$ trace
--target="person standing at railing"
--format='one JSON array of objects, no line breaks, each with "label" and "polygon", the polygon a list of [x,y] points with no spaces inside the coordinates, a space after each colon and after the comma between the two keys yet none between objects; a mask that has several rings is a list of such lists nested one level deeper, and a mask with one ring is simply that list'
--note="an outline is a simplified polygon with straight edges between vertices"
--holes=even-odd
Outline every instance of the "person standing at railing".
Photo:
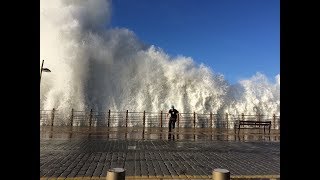
[{"label": "person standing at railing", "polygon": [[171,128],[173,129],[175,128],[175,124],[179,113],[179,111],[175,109],[173,105],[172,105],[170,110],[169,111],[167,115],[167,118],[170,114],[169,125],[169,132],[171,132]]}]

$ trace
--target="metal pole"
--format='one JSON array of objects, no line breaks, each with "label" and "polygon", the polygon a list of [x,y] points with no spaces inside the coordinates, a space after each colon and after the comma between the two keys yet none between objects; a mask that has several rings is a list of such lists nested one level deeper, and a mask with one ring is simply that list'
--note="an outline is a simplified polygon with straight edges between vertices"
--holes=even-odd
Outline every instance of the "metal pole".
[{"label": "metal pole", "polygon": [[111,168],[113,169],[109,169],[107,173],[106,180],[125,180],[125,169],[121,168]]},{"label": "metal pole", "polygon": [[160,125],[162,129],[162,122],[163,124],[162,119],[162,112],[161,110],[160,119]]},{"label": "metal pole", "polygon": [[110,126],[110,122],[111,110],[109,108],[108,117],[108,121],[107,124],[109,128]]},{"label": "metal pole", "polygon": [[72,108],[70,122],[71,126],[73,126],[73,119],[74,109]]},{"label": "metal pole", "polygon": [[55,125],[54,124],[54,115],[55,109],[54,107],[52,111],[51,122],[51,126]]},{"label": "metal pole", "polygon": [[178,120],[178,125],[177,123],[179,129],[180,119],[180,115],[179,113],[177,118],[178,118],[177,122]]},{"label": "metal pole", "polygon": [[128,109],[126,112],[126,127],[128,127]]},{"label": "metal pole", "polygon": [[44,59],[42,62],[40,74],[40,83],[41,85],[41,80],[42,72],[44,61]]},{"label": "metal pole", "polygon": [[89,118],[89,125],[91,128],[92,122],[92,116],[93,110],[91,108]]},{"label": "metal pole", "polygon": [[[245,116],[243,112],[241,115],[241,120],[244,121],[245,120]],[[238,122],[239,124],[238,123],[239,129],[240,131],[240,122]],[[235,133],[236,131],[236,125],[235,127]]]},{"label": "metal pole", "polygon": [[213,126],[213,122],[212,117],[212,115],[213,117],[212,112],[210,112],[210,128],[214,127]]},{"label": "metal pole", "polygon": [[195,111],[194,114],[193,125],[195,129],[195,127],[196,115]]},{"label": "metal pole", "polygon": [[217,168],[219,169],[214,169],[212,173],[212,176],[213,180],[230,180],[230,172],[228,170],[224,169],[221,169]]},{"label": "metal pole", "polygon": [[143,128],[145,128],[145,110],[143,113]]},{"label": "metal pole", "polygon": [[193,126],[193,135],[194,141],[196,136],[195,135],[195,128],[196,124],[195,126],[196,121],[195,123],[196,119],[196,114],[194,110]]},{"label": "metal pole", "polygon": [[144,139],[145,127],[145,110],[143,113],[143,128],[142,135],[142,139]]},{"label": "metal pole", "polygon": [[225,116],[226,120],[227,127],[228,129],[228,114],[227,112]]},{"label": "metal pole", "polygon": [[276,116],[277,115],[273,114],[273,125],[275,130],[276,128],[276,122],[275,124],[276,120]]}]

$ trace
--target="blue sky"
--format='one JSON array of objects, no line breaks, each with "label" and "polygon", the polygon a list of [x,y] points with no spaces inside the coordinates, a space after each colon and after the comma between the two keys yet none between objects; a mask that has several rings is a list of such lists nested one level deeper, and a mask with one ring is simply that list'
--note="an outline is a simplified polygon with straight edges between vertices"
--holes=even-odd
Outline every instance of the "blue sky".
[{"label": "blue sky", "polygon": [[158,46],[171,56],[181,55],[193,58],[196,63],[203,63],[208,66],[215,72],[223,74],[228,81],[233,84],[239,80],[249,78],[258,72],[264,73],[273,83],[275,75],[280,73],[280,0],[163,0],[112,0],[112,13],[111,26],[127,28],[133,31],[141,41],[147,44]]}]

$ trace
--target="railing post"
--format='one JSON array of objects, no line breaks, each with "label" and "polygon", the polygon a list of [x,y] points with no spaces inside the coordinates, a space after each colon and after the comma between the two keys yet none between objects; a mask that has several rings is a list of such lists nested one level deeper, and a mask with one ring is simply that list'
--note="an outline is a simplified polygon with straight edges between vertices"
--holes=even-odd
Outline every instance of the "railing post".
[{"label": "railing post", "polygon": [[228,113],[225,114],[225,119],[227,126],[228,129]]},{"label": "railing post", "polygon": [[[241,115],[241,120],[244,121],[245,120],[245,116],[243,112]],[[238,121],[239,124],[235,124],[234,129],[235,127],[235,133],[238,125],[239,127],[240,125],[240,121],[239,123]],[[239,128],[239,130],[240,130],[240,129]]]},{"label": "railing post", "polygon": [[178,123],[177,121],[177,126],[179,129],[179,123],[180,125],[179,121],[180,123],[180,114],[178,114],[177,119]]},{"label": "railing post", "polygon": [[145,128],[145,110],[143,113],[143,128]]},{"label": "railing post", "polygon": [[[261,121],[260,117],[261,119],[261,114],[259,112],[257,115],[257,121],[260,122]],[[257,126],[260,127],[260,124]],[[260,133],[260,128],[259,131]]]},{"label": "railing post", "polygon": [[89,116],[89,127],[91,127],[92,123],[92,114],[93,112],[91,108]]},{"label": "railing post", "polygon": [[54,124],[54,119],[55,113],[54,115],[55,111],[55,108],[53,108],[51,116],[51,126],[55,125]]},{"label": "railing post", "polygon": [[194,129],[195,127],[196,115],[195,111],[194,113],[193,123]]},{"label": "railing post", "polygon": [[110,120],[111,114],[111,110],[109,108],[108,115],[108,119],[107,126],[110,127]]},{"label": "railing post", "polygon": [[128,109],[126,112],[126,127],[128,127]]},{"label": "railing post", "polygon": [[73,125],[73,119],[74,109],[72,108],[71,112],[70,123],[72,127]]},{"label": "railing post", "polygon": [[273,124],[275,130],[276,128],[276,116],[277,115],[273,114]]},{"label": "railing post", "polygon": [[213,121],[212,116],[213,118],[212,112],[210,112],[210,128],[214,127],[213,126]]},{"label": "railing post", "polygon": [[163,112],[161,110],[160,117],[160,127],[162,128],[163,124],[162,120],[163,122],[162,117]]}]

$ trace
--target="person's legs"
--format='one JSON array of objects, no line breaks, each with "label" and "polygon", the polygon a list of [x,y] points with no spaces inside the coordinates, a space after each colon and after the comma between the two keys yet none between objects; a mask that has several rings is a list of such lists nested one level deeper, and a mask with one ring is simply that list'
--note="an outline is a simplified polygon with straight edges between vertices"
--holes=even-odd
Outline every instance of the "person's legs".
[{"label": "person's legs", "polygon": [[173,129],[175,129],[175,125],[176,119],[173,119],[172,121],[172,125]]},{"label": "person's legs", "polygon": [[171,132],[172,119],[170,117],[169,124],[169,132]]}]

